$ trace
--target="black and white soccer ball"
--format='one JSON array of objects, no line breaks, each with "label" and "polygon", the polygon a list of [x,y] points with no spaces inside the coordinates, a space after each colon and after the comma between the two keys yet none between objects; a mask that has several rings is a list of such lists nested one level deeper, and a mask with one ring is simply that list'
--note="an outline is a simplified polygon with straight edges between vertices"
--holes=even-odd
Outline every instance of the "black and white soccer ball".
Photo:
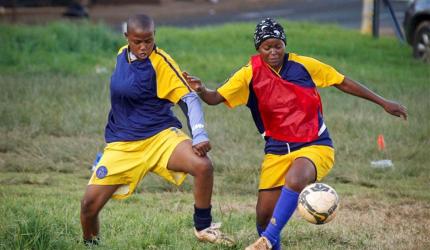
[{"label": "black and white soccer ball", "polygon": [[330,222],[334,218],[339,207],[339,198],[336,192],[333,188],[326,184],[322,183],[314,183],[309,185],[303,189],[299,196],[298,205],[298,210],[301,217],[311,223],[316,224],[324,224]]}]

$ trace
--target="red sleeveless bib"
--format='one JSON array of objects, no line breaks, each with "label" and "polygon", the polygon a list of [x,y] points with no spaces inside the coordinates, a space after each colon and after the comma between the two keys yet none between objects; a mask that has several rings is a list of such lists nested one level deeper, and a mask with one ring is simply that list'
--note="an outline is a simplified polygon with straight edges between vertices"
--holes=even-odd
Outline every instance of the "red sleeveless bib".
[{"label": "red sleeveless bib", "polygon": [[252,82],[254,91],[258,100],[258,106],[265,130],[265,135],[281,141],[296,142],[309,142],[317,139],[319,127],[318,120],[318,112],[322,112],[322,107],[320,97],[315,87],[302,87],[285,80],[274,73],[259,55],[251,56],[251,60],[253,75]]}]

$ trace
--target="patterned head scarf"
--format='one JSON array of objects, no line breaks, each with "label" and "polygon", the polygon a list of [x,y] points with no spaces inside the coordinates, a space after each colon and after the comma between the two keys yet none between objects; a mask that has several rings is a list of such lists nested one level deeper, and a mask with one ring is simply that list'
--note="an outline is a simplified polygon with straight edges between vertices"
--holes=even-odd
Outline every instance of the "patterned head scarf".
[{"label": "patterned head scarf", "polygon": [[255,47],[258,51],[258,49],[262,42],[270,38],[274,38],[282,40],[286,46],[286,36],[283,27],[274,20],[270,18],[266,18],[259,23],[257,24],[256,29],[254,33],[254,41]]}]

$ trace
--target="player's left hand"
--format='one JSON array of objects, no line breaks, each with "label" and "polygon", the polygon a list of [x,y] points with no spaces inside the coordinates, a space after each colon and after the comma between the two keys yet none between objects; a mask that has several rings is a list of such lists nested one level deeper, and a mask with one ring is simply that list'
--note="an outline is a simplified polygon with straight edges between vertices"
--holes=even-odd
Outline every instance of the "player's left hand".
[{"label": "player's left hand", "polygon": [[405,120],[407,120],[407,108],[404,106],[398,103],[393,101],[388,100],[383,104],[383,109],[384,107],[385,111],[393,115],[398,117],[402,117]]},{"label": "player's left hand", "polygon": [[191,88],[198,93],[201,93],[204,89],[205,87],[199,78],[196,77],[189,74],[189,73],[185,71],[183,72],[182,73],[183,78],[184,77]]},{"label": "player's left hand", "polygon": [[209,152],[211,150],[211,146],[209,141],[206,141],[202,142],[192,146],[194,153],[199,156],[202,157],[206,156],[207,152]]}]

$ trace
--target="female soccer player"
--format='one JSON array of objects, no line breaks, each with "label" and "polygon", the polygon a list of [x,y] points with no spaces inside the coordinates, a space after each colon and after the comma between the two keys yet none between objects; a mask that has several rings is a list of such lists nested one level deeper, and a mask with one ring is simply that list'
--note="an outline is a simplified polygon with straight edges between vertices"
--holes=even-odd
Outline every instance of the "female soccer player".
[{"label": "female soccer player", "polygon": [[339,73],[332,67],[312,58],[284,52],[287,42],[283,27],[272,19],[268,18],[261,21],[256,27],[254,38],[255,47],[258,54],[251,57],[250,62],[239,70],[222,86],[215,91],[206,88],[198,78],[188,75],[185,71],[184,76],[190,85],[207,104],[214,105],[223,102],[231,108],[241,105],[247,105],[250,109],[255,123],[259,131],[265,137],[265,157],[262,164],[259,187],[258,199],[256,207],[257,221],[257,231],[261,237],[246,249],[280,249],[280,233],[296,208],[299,194],[304,187],[313,182],[321,180],[330,170],[334,163],[334,151],[331,138],[323,119],[321,100],[315,87],[323,87],[334,86],[342,91],[371,101],[381,106],[389,113],[396,116],[407,117],[407,112],[405,107],[395,102],[387,100],[371,91],[362,85]]},{"label": "female soccer player", "polygon": [[[84,243],[88,245],[98,244],[99,230],[98,214],[110,197],[122,199],[131,195],[140,181],[148,172],[152,172],[177,185],[181,184],[188,173],[194,176],[194,234],[201,241],[231,245],[233,241],[222,233],[217,226],[212,225],[211,206],[211,199],[213,183],[213,166],[206,154],[211,148],[204,126],[204,120],[200,102],[197,96],[187,85],[178,66],[168,54],[155,45],[155,29],[153,20],[145,15],[136,15],[128,19],[126,36],[128,44],[119,50],[115,68],[110,81],[111,101],[111,108],[105,131],[105,139],[107,144],[90,180],[81,203],[81,220]],[[170,109],[174,104],[179,104],[187,116],[192,136],[192,140],[180,130],[181,124]]]}]

